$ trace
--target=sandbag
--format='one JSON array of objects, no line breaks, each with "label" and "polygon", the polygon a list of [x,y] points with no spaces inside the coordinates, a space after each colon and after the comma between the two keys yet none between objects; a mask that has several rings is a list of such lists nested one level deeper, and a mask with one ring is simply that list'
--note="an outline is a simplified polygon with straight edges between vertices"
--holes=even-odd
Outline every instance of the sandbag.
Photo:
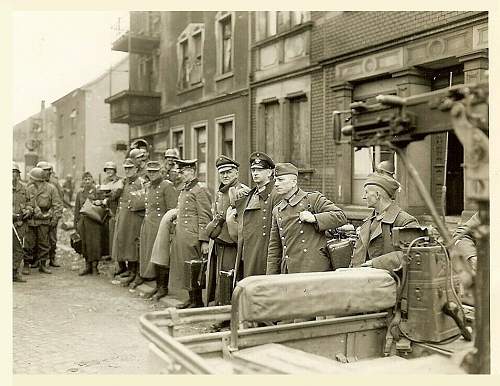
[{"label": "sandbag", "polygon": [[341,316],[386,310],[394,306],[396,302],[396,282],[387,271],[373,268],[346,268],[331,272],[300,273],[280,275],[250,276],[238,282],[238,286],[241,290],[239,312],[241,321],[270,321],[332,315]]}]

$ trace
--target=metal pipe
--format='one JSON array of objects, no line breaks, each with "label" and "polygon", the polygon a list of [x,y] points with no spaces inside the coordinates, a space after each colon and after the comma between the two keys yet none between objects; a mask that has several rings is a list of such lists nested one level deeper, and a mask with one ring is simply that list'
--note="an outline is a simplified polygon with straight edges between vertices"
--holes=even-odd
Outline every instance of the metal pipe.
[{"label": "metal pipe", "polygon": [[386,145],[397,153],[416,185],[417,189],[429,210],[434,221],[444,241],[444,244],[449,248],[452,244],[452,239],[447,228],[442,220],[439,215],[432,199],[419,175],[417,171],[402,149],[399,147],[395,146],[391,143],[387,141]]}]

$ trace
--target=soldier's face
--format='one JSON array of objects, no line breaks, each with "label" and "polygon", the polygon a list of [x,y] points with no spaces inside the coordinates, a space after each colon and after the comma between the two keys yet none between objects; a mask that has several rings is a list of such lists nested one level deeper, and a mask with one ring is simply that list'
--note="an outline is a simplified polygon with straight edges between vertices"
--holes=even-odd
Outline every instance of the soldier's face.
[{"label": "soldier's face", "polygon": [[124,167],[125,176],[128,177],[133,177],[137,172],[137,168],[135,167],[126,167],[125,169]]},{"label": "soldier's face", "polygon": [[172,169],[175,164],[175,159],[170,157],[166,157],[165,160],[165,165],[168,170]]},{"label": "soldier's face", "polygon": [[366,206],[370,208],[374,208],[379,199],[378,191],[373,187],[374,186],[369,185],[364,188],[364,190],[363,199],[366,200]]},{"label": "soldier's face", "polygon": [[285,194],[289,192],[294,188],[295,188],[297,184],[297,180],[296,176],[291,174],[286,174],[288,175],[277,176],[275,179],[275,188],[277,193],[281,195]]},{"label": "soldier's face", "polygon": [[195,173],[194,169],[187,167],[186,167],[179,170],[179,176],[181,177],[182,181],[183,182],[187,182],[193,179],[194,177],[194,173]]},{"label": "soldier's face", "polygon": [[238,170],[234,168],[230,168],[232,169],[221,171],[223,172],[219,171],[219,178],[222,183],[222,184],[226,185],[230,183],[238,177]]},{"label": "soldier's face", "polygon": [[105,169],[105,172],[108,177],[111,177],[115,175],[116,173],[117,172],[113,169]]},{"label": "soldier's face", "polygon": [[269,181],[273,170],[269,169],[255,168],[251,168],[251,173],[253,181],[257,184],[266,183]]},{"label": "soldier's face", "polygon": [[149,176],[150,181],[154,181],[160,178],[161,176],[159,170],[148,170],[147,172],[148,178]]},{"label": "soldier's face", "polygon": [[92,185],[93,181],[94,180],[90,177],[88,176],[84,178],[82,182],[83,182],[83,185],[88,186]]}]

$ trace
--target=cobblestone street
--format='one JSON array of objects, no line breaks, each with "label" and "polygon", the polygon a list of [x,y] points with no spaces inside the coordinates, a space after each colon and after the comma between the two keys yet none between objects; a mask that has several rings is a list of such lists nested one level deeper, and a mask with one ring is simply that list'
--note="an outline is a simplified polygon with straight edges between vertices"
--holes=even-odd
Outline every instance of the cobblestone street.
[{"label": "cobblestone street", "polygon": [[139,316],[156,308],[164,307],[146,301],[122,287],[113,285],[106,274],[78,277],[78,270],[83,264],[83,260],[65,245],[68,233],[59,231],[61,246],[58,250],[58,261],[63,267],[52,269],[53,275],[40,274],[36,269],[31,269],[31,275],[26,276],[27,283],[15,283],[13,290],[13,374],[133,374],[146,373],[147,350],[148,342],[140,333],[138,327]]}]

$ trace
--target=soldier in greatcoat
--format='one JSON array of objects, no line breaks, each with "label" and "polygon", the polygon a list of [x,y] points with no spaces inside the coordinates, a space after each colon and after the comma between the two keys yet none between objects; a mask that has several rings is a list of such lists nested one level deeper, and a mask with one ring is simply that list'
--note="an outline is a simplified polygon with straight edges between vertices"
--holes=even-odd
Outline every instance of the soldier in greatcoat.
[{"label": "soldier in greatcoat", "polygon": [[418,221],[412,216],[396,205],[392,199],[400,188],[400,184],[393,178],[376,172],[370,175],[367,179],[364,185],[364,198],[368,207],[373,208],[373,212],[369,217],[365,219],[359,230],[359,237],[355,245],[351,264],[353,267],[362,266],[366,266],[391,270],[396,270],[401,266],[402,252],[394,250],[392,243],[392,227],[418,226]]},{"label": "soldier in greatcoat", "polygon": [[241,192],[247,193],[250,189],[238,180],[239,174],[239,163],[226,156],[222,155],[216,159],[216,167],[218,172],[220,183],[212,208],[212,219],[207,226],[207,232],[209,236],[214,242],[214,246],[208,263],[207,304],[214,299],[216,305],[221,305],[230,304],[230,297],[226,295],[224,300],[222,292],[232,293],[232,289],[233,281],[232,277],[228,277],[231,288],[224,291],[221,287],[221,271],[229,273],[233,270],[233,275],[236,258],[237,248],[236,239],[231,238],[226,221],[226,212],[231,205],[230,198],[230,191],[232,190],[241,194]]},{"label": "soldier in greatcoat", "polygon": [[[26,229],[26,224],[28,219],[33,213],[33,204],[29,201],[26,187],[20,182],[20,167],[15,163],[13,163],[12,174],[12,178],[13,198],[12,202],[13,228],[13,248],[12,252],[13,256],[12,266],[13,270],[13,282],[26,282],[21,273],[20,270],[24,257],[24,240]],[[29,268],[25,271],[29,274]]]},{"label": "soldier in greatcoat", "polygon": [[85,260],[85,268],[78,274],[82,276],[94,273],[98,274],[97,264],[107,250],[108,238],[107,229],[101,221],[97,221],[90,216],[80,211],[88,199],[95,206],[100,206],[104,209],[102,202],[103,197],[102,193],[97,191],[93,177],[89,171],[82,174],[82,183],[80,188],[76,195],[74,213],[74,226],[81,238],[82,242],[82,255]]},{"label": "soldier in greatcoat", "polygon": [[[170,261],[171,280],[173,275],[178,280],[177,276],[184,277],[184,261],[195,260],[201,260],[203,255],[208,254],[208,247],[209,237],[206,229],[207,225],[211,220],[211,196],[209,190],[199,182],[196,176],[196,166],[197,160],[177,160],[180,175],[184,183],[183,187],[178,198],[177,208],[173,212],[172,220],[177,220],[174,241],[174,246],[175,250]],[[202,288],[193,290],[189,291],[189,300],[181,305],[179,308],[203,307],[202,294]]]},{"label": "soldier in greatcoat", "polygon": [[272,227],[268,250],[266,274],[312,272],[320,272],[332,269],[330,260],[326,251],[326,238],[325,231],[334,228],[344,225],[347,221],[344,212],[322,194],[318,192],[305,192],[297,186],[298,169],[292,163],[281,163],[276,165],[275,172],[275,188],[278,194],[283,195],[281,202],[273,209]]},{"label": "soldier in greatcoat", "polygon": [[157,161],[148,161],[146,168],[150,182],[146,185],[145,206],[145,215],[141,230],[140,239],[140,271],[133,282],[129,285],[133,289],[147,280],[157,279],[157,289],[162,288],[163,291],[168,289],[168,270],[151,262],[151,253],[161,220],[167,211],[176,207],[177,203],[177,194],[171,182],[163,179],[160,172],[161,164]]},{"label": "soldier in greatcoat", "polygon": [[39,271],[43,273],[51,273],[46,266],[48,262],[51,247],[49,237],[50,227],[57,223],[62,215],[63,206],[56,188],[51,184],[46,181],[46,173],[40,168],[35,167],[30,171],[29,175],[31,181],[27,188],[28,200],[33,203],[34,210],[33,215],[28,222],[29,235],[31,240],[30,245],[31,252],[30,254],[39,264]]},{"label": "soldier in greatcoat", "polygon": [[119,268],[123,268],[127,264],[129,274],[121,284],[125,286],[129,285],[135,278],[138,271],[140,231],[144,216],[144,210],[136,210],[130,204],[133,195],[143,190],[145,181],[137,175],[137,165],[132,159],[126,158],[123,164],[125,175],[124,181],[122,189],[115,193],[119,197],[119,201],[117,210],[112,253],[113,260],[118,262]]},{"label": "soldier in greatcoat", "polygon": [[266,271],[268,246],[272,221],[272,211],[282,198],[274,189],[274,180],[273,176],[275,164],[269,156],[262,152],[253,152],[249,159],[252,178],[256,186],[240,199],[236,201],[236,208],[228,209],[228,229],[232,237],[237,240],[237,257],[235,265],[235,282],[245,277],[256,275],[265,275]]},{"label": "soldier in greatcoat", "polygon": [[148,180],[146,168],[146,164],[148,161],[148,154],[145,149],[139,148],[135,148],[130,151],[130,158],[136,163],[137,167],[137,173],[139,177],[146,181]]}]

